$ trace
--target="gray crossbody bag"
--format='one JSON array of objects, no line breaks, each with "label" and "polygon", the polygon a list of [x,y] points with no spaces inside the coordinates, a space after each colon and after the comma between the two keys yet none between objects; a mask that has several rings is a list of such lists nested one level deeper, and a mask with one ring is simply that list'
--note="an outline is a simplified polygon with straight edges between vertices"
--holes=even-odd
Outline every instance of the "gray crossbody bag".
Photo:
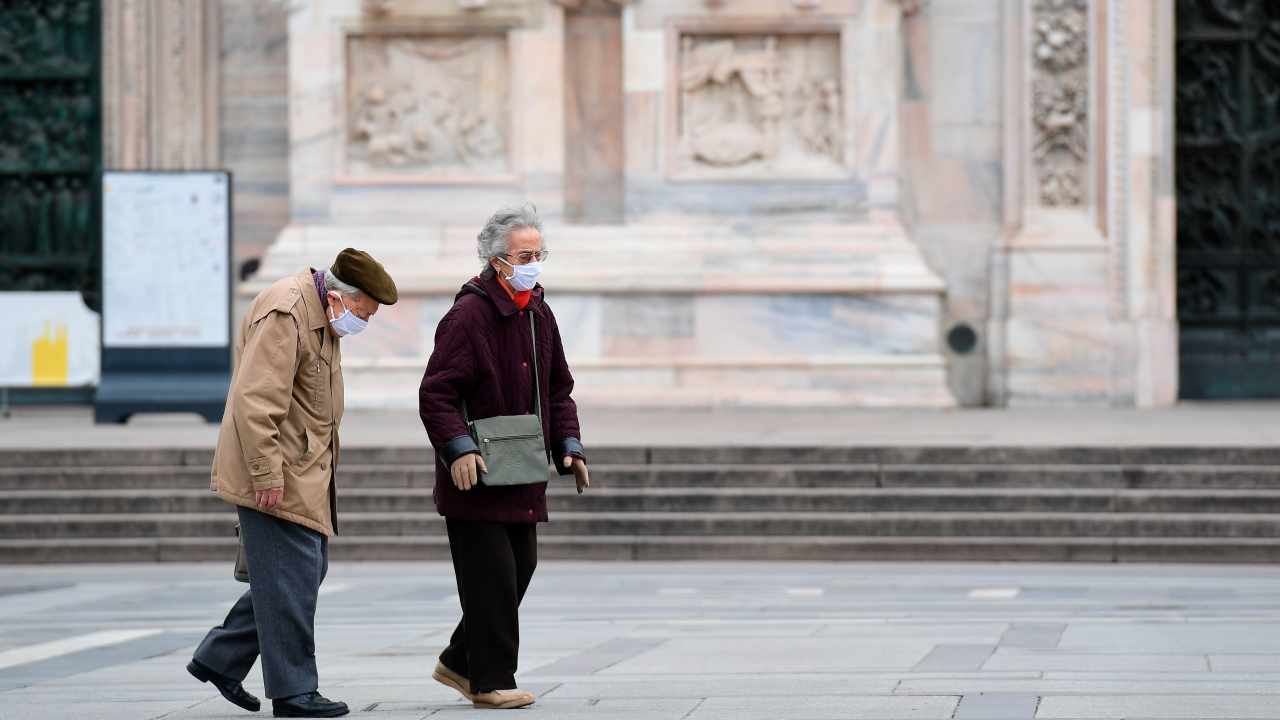
[{"label": "gray crossbody bag", "polygon": [[463,400],[463,414],[470,434],[479,449],[487,469],[481,476],[481,483],[487,486],[511,486],[531,484],[549,481],[550,466],[545,445],[541,412],[540,375],[538,370],[536,332],[533,312],[529,312],[532,339],[535,410],[534,414],[498,416],[472,420],[469,416],[467,405]]}]

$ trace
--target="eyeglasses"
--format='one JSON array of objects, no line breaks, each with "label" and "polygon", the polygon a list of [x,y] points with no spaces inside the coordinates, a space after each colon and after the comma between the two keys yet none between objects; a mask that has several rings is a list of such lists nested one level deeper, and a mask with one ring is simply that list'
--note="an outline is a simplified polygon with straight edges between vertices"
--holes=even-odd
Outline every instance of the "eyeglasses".
[{"label": "eyeglasses", "polygon": [[506,254],[505,258],[513,258],[518,261],[517,264],[527,264],[536,261],[541,262],[547,260],[550,254],[550,250],[542,250],[540,251],[528,251],[520,253],[516,255]]}]

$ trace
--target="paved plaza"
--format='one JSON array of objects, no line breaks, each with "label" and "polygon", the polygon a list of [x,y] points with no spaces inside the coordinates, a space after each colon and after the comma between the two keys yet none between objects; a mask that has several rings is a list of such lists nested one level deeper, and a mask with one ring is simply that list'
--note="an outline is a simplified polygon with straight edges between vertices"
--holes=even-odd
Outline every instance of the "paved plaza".
[{"label": "paved plaza", "polygon": [[[765,564],[542,564],[523,608],[520,682],[540,699],[516,717],[619,720],[818,720],[830,718],[1280,718],[1280,569],[1256,566]],[[0,568],[0,717],[6,720],[236,718],[249,716],[185,674],[183,667],[204,631],[218,621],[239,591],[228,564],[10,567]],[[335,564],[322,590],[317,642],[323,692],[349,703],[355,717],[395,719],[491,717],[428,678],[435,659],[458,614],[451,570],[445,564]],[[258,667],[245,685],[261,694]]]}]

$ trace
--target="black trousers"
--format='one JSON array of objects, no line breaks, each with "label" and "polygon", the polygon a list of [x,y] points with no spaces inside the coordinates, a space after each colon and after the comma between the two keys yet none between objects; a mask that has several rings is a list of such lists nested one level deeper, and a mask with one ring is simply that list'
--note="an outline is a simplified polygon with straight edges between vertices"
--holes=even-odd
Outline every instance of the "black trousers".
[{"label": "black trousers", "polygon": [[470,680],[473,693],[515,688],[519,643],[518,609],[537,565],[537,543],[536,524],[498,523],[448,519],[446,524],[463,615],[440,659],[447,667]]},{"label": "black trousers", "polygon": [[314,640],[314,622],[319,588],[327,573],[327,538],[319,532],[248,508],[237,507],[251,581],[250,587],[232,607],[222,624],[210,630],[195,652],[194,658],[214,671],[242,682],[260,655],[266,696],[275,700],[318,690]]}]

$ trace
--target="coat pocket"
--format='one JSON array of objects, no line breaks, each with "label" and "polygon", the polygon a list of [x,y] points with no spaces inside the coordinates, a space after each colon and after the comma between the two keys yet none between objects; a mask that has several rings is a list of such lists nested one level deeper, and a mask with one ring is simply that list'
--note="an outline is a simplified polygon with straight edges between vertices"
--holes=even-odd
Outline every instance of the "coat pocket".
[{"label": "coat pocket", "polygon": [[307,471],[323,457],[328,455],[329,443],[321,439],[320,435],[309,428],[305,431],[305,447],[297,460],[291,466],[295,474],[300,475]]}]

